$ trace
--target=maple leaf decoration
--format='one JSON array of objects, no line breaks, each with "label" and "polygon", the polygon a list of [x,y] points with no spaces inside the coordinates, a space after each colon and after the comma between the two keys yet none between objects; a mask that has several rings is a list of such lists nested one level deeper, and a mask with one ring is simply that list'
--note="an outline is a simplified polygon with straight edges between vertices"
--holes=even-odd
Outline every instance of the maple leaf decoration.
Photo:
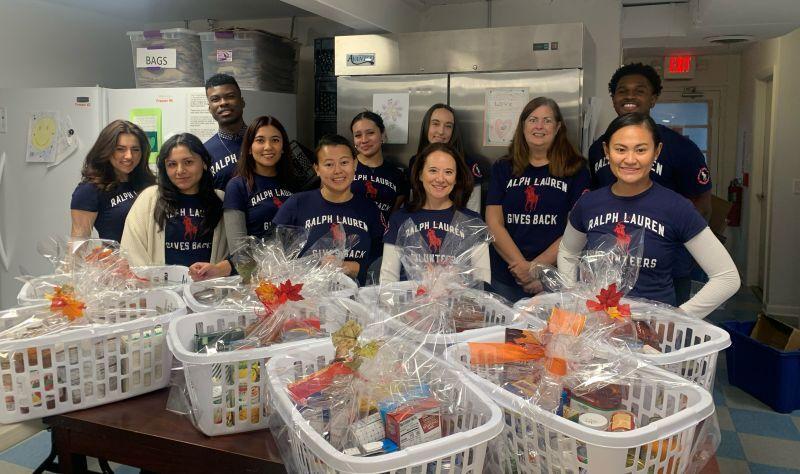
[{"label": "maple leaf decoration", "polygon": [[55,313],[65,316],[69,321],[73,321],[83,316],[83,311],[86,307],[85,303],[76,299],[72,287],[66,285],[64,286],[55,286],[53,294],[47,294],[45,297],[51,301],[50,309]]},{"label": "maple leaf decoration", "polygon": [[265,281],[261,281],[255,291],[258,298],[269,313],[274,312],[280,306],[289,301],[299,301],[305,299],[300,293],[303,287],[303,283],[293,285],[291,280],[287,280],[277,286],[270,282]]},{"label": "maple leaf decoration", "polygon": [[610,316],[615,319],[624,319],[631,316],[630,305],[626,304],[620,304],[623,293],[617,290],[616,283],[612,283],[608,288],[600,290],[600,294],[596,295],[597,301],[590,300],[586,302],[587,308],[592,311],[604,311]]}]

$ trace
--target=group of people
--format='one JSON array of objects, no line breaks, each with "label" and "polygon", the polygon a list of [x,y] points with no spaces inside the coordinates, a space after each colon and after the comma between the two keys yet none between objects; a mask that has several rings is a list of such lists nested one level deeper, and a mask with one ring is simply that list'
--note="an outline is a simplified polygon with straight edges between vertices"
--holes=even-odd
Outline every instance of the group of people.
[{"label": "group of people", "polygon": [[[536,264],[555,265],[569,278],[576,277],[576,259],[583,249],[609,234],[644,229],[644,254],[638,263],[641,272],[631,295],[680,306],[689,313],[702,318],[738,289],[739,277],[732,260],[705,223],[710,209],[710,177],[703,155],[690,140],[656,123],[648,116],[661,90],[661,79],[651,67],[635,63],[617,69],[608,86],[618,116],[590,149],[588,164],[567,137],[567,129],[557,102],[545,97],[534,98],[522,109],[507,156],[492,165],[484,208],[481,200],[482,172],[475,159],[464,151],[456,111],[446,104],[433,104],[422,119],[419,147],[407,171],[386,160],[381,149],[386,130],[380,115],[365,110],[350,123],[352,140],[335,134],[321,138],[313,155],[313,168],[318,179],[309,183],[297,178],[285,127],[273,116],[258,116],[248,126],[242,117],[245,103],[235,78],[220,73],[205,83],[210,112],[219,125],[219,132],[204,143],[192,134],[181,133],[166,140],[158,151],[156,178],[148,166],[149,144],[140,127],[118,119],[107,126],[87,155],[81,181],[72,196],[72,237],[85,238],[95,229],[101,238],[120,241],[133,265],[186,264],[195,280],[235,273],[231,255],[248,236],[261,237],[270,225],[291,225],[309,230],[309,245],[338,228],[354,238],[342,265],[344,273],[364,283],[370,274],[384,283],[403,278],[398,233],[411,221],[433,254],[447,251],[440,244],[449,235],[464,237],[463,216],[475,223],[483,211],[493,242],[479,244],[471,255],[472,275],[489,289],[513,301],[542,292]],[[695,260],[710,281],[690,300],[686,283]]]}]

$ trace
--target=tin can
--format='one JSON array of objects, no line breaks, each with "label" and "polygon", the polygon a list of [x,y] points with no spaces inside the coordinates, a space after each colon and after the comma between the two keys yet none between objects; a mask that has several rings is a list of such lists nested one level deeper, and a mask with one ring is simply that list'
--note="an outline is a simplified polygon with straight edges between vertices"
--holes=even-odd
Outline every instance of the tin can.
[{"label": "tin can", "polygon": [[609,431],[614,432],[620,432],[635,430],[635,415],[629,411],[622,410],[613,413],[610,418]]}]

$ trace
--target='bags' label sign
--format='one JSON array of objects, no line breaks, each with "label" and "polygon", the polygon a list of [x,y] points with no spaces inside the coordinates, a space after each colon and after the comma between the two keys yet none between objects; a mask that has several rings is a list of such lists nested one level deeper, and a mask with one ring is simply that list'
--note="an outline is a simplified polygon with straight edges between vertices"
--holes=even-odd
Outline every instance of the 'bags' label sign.
[{"label": "'bags' label sign", "polygon": [[136,68],[176,68],[176,49],[157,49],[137,48]]}]

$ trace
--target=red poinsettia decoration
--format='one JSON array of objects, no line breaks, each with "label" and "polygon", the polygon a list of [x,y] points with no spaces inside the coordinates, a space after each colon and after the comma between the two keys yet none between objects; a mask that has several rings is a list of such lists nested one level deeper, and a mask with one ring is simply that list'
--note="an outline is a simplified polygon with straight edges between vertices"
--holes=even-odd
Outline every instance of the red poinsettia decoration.
[{"label": "red poinsettia decoration", "polygon": [[255,290],[257,296],[268,312],[272,313],[280,306],[289,301],[299,301],[305,299],[300,293],[303,287],[303,283],[296,284],[292,284],[291,280],[288,279],[276,287],[273,283],[262,280],[259,285]]},{"label": "red poinsettia decoration", "polygon": [[613,318],[618,319],[623,319],[631,316],[630,305],[626,304],[620,304],[623,293],[617,290],[616,283],[612,283],[608,288],[600,290],[600,294],[596,295],[597,301],[589,300],[586,303],[588,309],[592,311],[604,311]]}]

